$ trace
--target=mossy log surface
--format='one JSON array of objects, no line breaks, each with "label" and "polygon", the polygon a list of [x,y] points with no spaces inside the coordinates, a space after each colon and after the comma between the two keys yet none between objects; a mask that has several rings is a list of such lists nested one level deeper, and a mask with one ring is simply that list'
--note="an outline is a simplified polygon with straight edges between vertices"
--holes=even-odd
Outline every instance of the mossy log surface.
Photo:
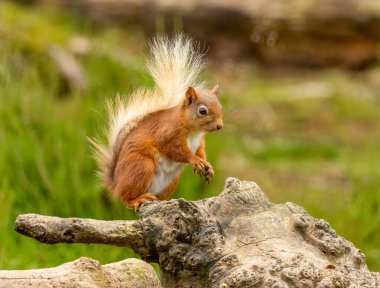
[{"label": "mossy log surface", "polygon": [[324,220],[312,218],[303,208],[292,203],[273,204],[255,183],[229,178],[226,182],[224,191],[217,197],[192,202],[181,199],[152,203],[140,209],[140,220],[126,221],[106,221],[87,219],[67,219],[31,214],[21,215],[16,219],[15,230],[45,243],[98,243],[129,247],[135,250],[146,261],[159,263],[162,287],[318,287],[335,287],[340,288],[367,287],[380,288],[380,273],[368,271],[363,253],[351,243],[340,236]]}]

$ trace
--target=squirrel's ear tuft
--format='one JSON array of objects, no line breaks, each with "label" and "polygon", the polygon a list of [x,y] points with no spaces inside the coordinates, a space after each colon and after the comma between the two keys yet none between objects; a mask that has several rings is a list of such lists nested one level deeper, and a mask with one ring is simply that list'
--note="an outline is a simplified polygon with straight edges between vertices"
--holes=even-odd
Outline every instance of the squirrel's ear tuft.
[{"label": "squirrel's ear tuft", "polygon": [[197,97],[198,97],[194,88],[190,86],[189,86],[186,92],[186,98],[187,102],[189,105],[196,101]]},{"label": "squirrel's ear tuft", "polygon": [[217,84],[212,88],[211,92],[216,95],[218,95],[219,91],[219,85]]}]

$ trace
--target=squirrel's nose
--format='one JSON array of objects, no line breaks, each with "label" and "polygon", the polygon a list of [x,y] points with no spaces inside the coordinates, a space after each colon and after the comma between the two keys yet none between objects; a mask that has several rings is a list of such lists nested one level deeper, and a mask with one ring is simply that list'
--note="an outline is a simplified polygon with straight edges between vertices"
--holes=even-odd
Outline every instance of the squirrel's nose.
[{"label": "squirrel's nose", "polygon": [[218,129],[216,130],[219,130],[223,128],[223,124],[217,124],[216,128]]}]

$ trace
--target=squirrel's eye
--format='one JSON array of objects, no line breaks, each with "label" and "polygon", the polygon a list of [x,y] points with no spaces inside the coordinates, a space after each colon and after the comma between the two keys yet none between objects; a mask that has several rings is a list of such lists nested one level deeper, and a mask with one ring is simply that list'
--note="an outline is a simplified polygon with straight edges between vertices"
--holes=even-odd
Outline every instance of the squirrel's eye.
[{"label": "squirrel's eye", "polygon": [[200,115],[207,115],[208,111],[206,107],[200,107],[198,111]]}]

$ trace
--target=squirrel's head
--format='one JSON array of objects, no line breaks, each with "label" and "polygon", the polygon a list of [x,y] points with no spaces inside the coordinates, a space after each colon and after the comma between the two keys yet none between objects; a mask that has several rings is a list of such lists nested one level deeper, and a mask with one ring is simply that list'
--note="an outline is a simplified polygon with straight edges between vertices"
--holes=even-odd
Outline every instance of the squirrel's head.
[{"label": "squirrel's head", "polygon": [[200,130],[208,132],[219,130],[223,128],[222,111],[222,106],[219,101],[217,97],[219,87],[217,84],[213,89],[209,90],[205,89],[196,89],[192,87],[189,87],[186,92],[182,107],[187,115],[191,121],[192,128],[195,130]]}]

